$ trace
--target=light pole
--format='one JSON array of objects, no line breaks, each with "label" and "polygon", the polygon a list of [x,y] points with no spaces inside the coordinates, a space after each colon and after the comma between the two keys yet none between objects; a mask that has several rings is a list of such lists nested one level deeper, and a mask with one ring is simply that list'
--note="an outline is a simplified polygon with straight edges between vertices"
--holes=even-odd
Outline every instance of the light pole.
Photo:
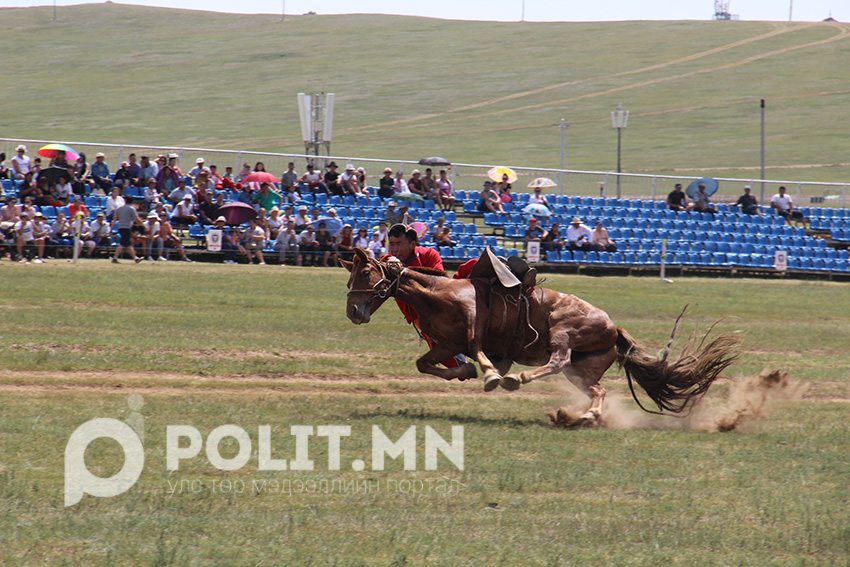
[{"label": "light pole", "polygon": [[762,180],[761,185],[760,199],[763,204],[765,196],[765,117],[765,100],[761,99],[760,103],[761,111],[761,165],[760,169],[761,179]]},{"label": "light pole", "polygon": [[622,130],[627,127],[629,112],[622,109],[622,103],[618,103],[618,106],[616,110],[611,112],[612,123],[612,127],[616,129],[618,133],[617,140],[617,199],[621,198],[620,182],[621,164],[621,144]]}]

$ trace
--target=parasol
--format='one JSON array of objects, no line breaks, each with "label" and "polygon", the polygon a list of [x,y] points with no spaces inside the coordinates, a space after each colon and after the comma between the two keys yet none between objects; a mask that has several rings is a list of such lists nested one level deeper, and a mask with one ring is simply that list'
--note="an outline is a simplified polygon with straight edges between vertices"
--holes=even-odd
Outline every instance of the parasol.
[{"label": "parasol", "polygon": [[248,204],[240,202],[232,202],[219,207],[218,214],[225,217],[227,223],[231,225],[239,225],[257,217],[257,211]]},{"label": "parasol", "polygon": [[268,172],[262,171],[254,171],[249,174],[242,179],[242,183],[279,183],[278,179],[272,174]]},{"label": "parasol", "polygon": [[539,177],[531,181],[528,185],[529,188],[548,188],[555,187],[558,185],[554,181],[548,178],[543,177]]},{"label": "parasol", "polygon": [[705,195],[710,196],[717,192],[719,185],[718,180],[708,177],[704,177],[696,180],[689,184],[686,191],[687,196],[693,199],[696,197],[699,184],[705,184]]},{"label": "parasol", "polygon": [[450,166],[451,162],[445,158],[439,157],[430,157],[419,160],[419,165],[432,166]]},{"label": "parasol", "polygon": [[335,236],[341,231],[344,223],[338,217],[322,217],[309,223],[309,226],[313,226],[316,231],[318,231],[320,223],[324,223],[328,232]]},{"label": "parasol", "polygon": [[66,161],[76,161],[81,156],[72,148],[64,144],[52,143],[44,146],[37,151],[38,156],[46,157],[51,159],[55,158],[58,152],[65,151]]},{"label": "parasol", "polygon": [[545,205],[539,204],[528,204],[523,210],[524,213],[533,215],[538,216],[550,216],[551,212]]},{"label": "parasol", "polygon": [[503,175],[508,175],[508,182],[511,183],[517,181],[518,177],[516,173],[511,169],[507,167],[501,166],[497,166],[492,168],[488,172],[488,177],[492,180],[496,182],[501,182]]}]

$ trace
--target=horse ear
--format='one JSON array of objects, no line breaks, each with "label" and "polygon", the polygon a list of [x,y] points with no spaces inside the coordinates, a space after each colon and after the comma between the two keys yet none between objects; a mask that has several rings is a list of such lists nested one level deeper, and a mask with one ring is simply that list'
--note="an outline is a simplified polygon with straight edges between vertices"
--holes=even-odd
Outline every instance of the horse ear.
[{"label": "horse ear", "polygon": [[355,248],[354,250],[356,257],[360,259],[361,262],[366,263],[368,262],[368,257],[364,251],[360,248]]},{"label": "horse ear", "polygon": [[346,269],[347,271],[351,272],[353,268],[353,262],[347,261],[340,259],[339,260],[340,265]]}]

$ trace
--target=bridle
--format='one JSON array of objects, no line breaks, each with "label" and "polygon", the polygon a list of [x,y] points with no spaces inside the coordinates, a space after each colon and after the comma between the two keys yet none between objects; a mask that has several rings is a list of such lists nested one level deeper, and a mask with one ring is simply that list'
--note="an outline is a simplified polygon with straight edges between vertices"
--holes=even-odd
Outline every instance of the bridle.
[{"label": "bridle", "polygon": [[384,300],[388,297],[393,296],[397,291],[400,278],[407,269],[406,267],[402,268],[398,273],[393,276],[388,263],[370,259],[368,262],[378,268],[381,273],[381,279],[374,284],[370,289],[364,289],[358,290],[350,289],[347,294],[357,293],[371,293],[375,297]]}]

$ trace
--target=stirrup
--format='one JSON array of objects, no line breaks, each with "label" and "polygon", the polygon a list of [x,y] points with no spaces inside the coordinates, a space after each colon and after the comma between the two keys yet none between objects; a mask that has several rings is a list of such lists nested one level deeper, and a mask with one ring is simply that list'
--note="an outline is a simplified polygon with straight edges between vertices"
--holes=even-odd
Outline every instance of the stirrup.
[{"label": "stirrup", "polygon": [[534,287],[536,284],[536,279],[537,271],[535,267],[530,267],[524,275],[522,279],[522,283],[523,287]]}]

